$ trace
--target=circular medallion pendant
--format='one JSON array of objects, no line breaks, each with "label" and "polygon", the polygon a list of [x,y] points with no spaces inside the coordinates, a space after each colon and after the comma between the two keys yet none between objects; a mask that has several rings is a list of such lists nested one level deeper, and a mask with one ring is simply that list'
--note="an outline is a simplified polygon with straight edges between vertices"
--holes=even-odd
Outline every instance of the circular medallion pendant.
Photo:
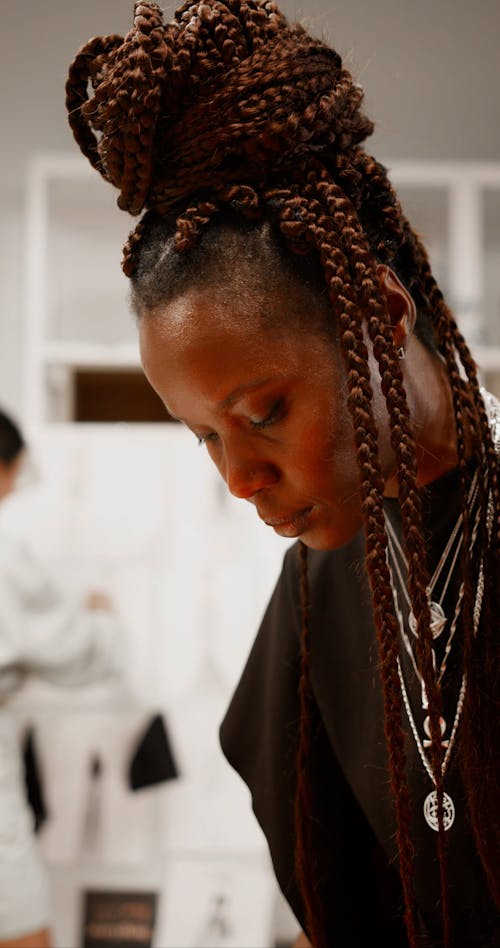
[{"label": "circular medallion pendant", "polygon": [[[447,620],[446,616],[440,604],[432,600],[429,601],[430,617],[430,627],[432,632],[433,638],[437,638],[442,632],[446,624]],[[413,612],[410,612],[408,619],[409,626],[412,632],[416,637],[417,634],[417,624]]]},{"label": "circular medallion pendant", "polygon": [[[436,791],[431,791],[425,799],[423,809],[425,819],[430,828],[437,832],[439,828],[438,823],[438,810],[437,795]],[[444,830],[448,831],[453,824],[455,817],[455,809],[453,801],[447,793],[443,794],[443,822]]]}]

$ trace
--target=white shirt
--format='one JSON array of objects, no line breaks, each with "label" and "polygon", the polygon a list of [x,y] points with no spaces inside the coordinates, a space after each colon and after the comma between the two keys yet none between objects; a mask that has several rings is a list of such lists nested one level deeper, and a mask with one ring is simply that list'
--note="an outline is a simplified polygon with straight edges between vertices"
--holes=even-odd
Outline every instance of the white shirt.
[{"label": "white shirt", "polygon": [[43,565],[22,542],[0,530],[0,701],[21,685],[26,676],[33,674],[53,683],[68,686],[81,686],[120,672],[119,623],[116,615],[108,610],[87,608],[80,597],[57,585]]}]

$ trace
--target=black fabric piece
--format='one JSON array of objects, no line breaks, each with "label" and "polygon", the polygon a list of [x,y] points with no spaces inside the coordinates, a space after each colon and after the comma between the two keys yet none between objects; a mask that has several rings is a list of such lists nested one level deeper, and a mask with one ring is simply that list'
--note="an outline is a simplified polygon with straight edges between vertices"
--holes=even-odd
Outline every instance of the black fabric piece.
[{"label": "black fabric piece", "polygon": [[150,720],[146,728],[141,735],[132,756],[129,768],[128,780],[130,789],[134,791],[179,777],[179,772],[171,744],[165,719],[161,714],[155,714]]},{"label": "black fabric piece", "polygon": [[34,818],[34,829],[37,834],[48,818],[49,814],[47,809],[36,744],[35,734],[33,726],[29,726],[24,733],[22,743],[22,752],[27,799],[32,810]]}]

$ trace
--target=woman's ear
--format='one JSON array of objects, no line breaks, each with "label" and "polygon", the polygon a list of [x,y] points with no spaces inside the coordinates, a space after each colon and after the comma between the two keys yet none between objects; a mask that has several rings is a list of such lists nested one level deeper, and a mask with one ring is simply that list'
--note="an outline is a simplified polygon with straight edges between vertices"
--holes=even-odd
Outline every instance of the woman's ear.
[{"label": "woman's ear", "polygon": [[391,268],[384,264],[378,264],[377,272],[382,290],[386,298],[388,311],[393,329],[394,344],[397,348],[406,347],[409,337],[413,332],[416,320],[416,307],[413,299],[408,291]]}]

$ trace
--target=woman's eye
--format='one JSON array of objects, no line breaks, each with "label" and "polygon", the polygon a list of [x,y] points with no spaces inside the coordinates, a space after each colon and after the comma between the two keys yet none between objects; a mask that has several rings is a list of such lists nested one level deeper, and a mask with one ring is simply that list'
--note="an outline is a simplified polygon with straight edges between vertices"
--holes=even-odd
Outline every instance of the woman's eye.
[{"label": "woman's eye", "polygon": [[274,403],[271,409],[265,417],[260,419],[252,418],[250,421],[253,428],[264,428],[276,422],[282,418],[284,414],[284,401],[280,399]]},{"label": "woman's eye", "polygon": [[[250,417],[249,422],[252,429],[262,429],[267,427],[280,420],[285,415],[285,404],[283,399],[278,399],[272,406],[266,415],[262,418],[257,416]],[[208,445],[213,443],[218,439],[218,435],[214,432],[210,432],[202,435],[195,434],[199,446]]]}]

